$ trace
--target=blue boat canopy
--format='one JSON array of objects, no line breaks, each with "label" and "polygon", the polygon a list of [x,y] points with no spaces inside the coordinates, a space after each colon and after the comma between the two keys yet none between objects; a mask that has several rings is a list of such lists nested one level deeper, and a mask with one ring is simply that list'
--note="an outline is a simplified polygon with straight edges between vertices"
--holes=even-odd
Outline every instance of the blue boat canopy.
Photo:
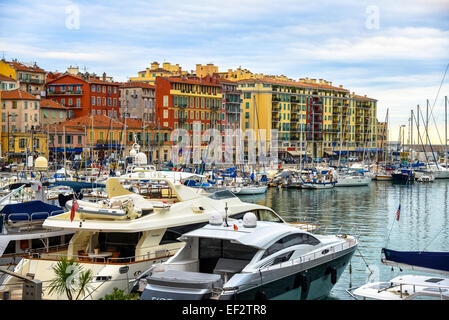
[{"label": "blue boat canopy", "polygon": [[[26,202],[23,203],[11,204],[6,205],[0,212],[0,214],[4,214],[6,218],[10,218],[11,221],[26,221],[31,218],[34,220],[44,220],[53,213],[53,215],[63,213],[64,211],[63,209],[57,206],[51,205],[38,200]],[[38,213],[32,216],[30,216],[34,213]],[[22,214],[20,215],[13,215],[15,214]]]},{"label": "blue boat canopy", "polygon": [[397,264],[404,267],[411,266],[434,270],[434,271],[438,271],[449,272],[449,252],[429,252],[423,251],[424,252],[415,251],[396,251],[389,249],[383,248],[382,251],[385,257],[386,264],[391,265]]}]

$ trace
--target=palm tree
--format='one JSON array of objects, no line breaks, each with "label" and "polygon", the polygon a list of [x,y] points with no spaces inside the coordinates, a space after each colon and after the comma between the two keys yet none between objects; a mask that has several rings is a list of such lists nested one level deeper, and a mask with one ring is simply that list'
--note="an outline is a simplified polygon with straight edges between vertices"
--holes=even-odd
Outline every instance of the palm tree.
[{"label": "palm tree", "polygon": [[48,287],[50,295],[54,292],[59,295],[66,293],[68,300],[73,300],[73,298],[76,294],[75,301],[81,296],[85,296],[89,289],[89,284],[92,279],[92,271],[89,269],[85,271],[82,271],[82,267],[79,263],[75,263],[73,259],[67,261],[66,257],[61,257],[61,259],[53,268],[56,276],[50,283]]}]

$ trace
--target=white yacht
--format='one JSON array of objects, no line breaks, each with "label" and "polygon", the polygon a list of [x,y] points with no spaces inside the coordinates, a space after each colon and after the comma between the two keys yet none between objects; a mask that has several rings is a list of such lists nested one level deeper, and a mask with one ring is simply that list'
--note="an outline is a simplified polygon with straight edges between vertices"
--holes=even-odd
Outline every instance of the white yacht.
[{"label": "white yacht", "polygon": [[319,299],[327,296],[347,266],[358,244],[357,239],[351,236],[327,236],[312,234],[284,224],[263,221],[259,221],[252,212],[244,214],[243,220],[223,221],[221,213],[211,216],[210,223],[202,228],[188,232],[180,238],[186,245],[177,254],[161,265],[152,267],[140,276],[144,288],[141,299],[148,300],[168,299],[179,300],[219,299],[228,300],[290,299],[294,300],[305,299]]},{"label": "white yacht", "polygon": [[341,174],[338,175],[338,177],[337,182],[335,186],[338,187],[350,187],[367,186],[369,185],[372,179],[359,172],[353,171],[354,172],[349,172]]},{"label": "white yacht", "polygon": [[374,282],[368,283],[354,290],[353,294],[364,299],[387,300],[449,300],[449,279],[432,276],[408,275],[403,275],[394,278],[387,282]]},{"label": "white yacht", "polygon": [[[93,277],[89,285],[89,293],[81,298],[95,300],[113,292],[114,287],[129,292],[132,288],[132,281],[142,272],[154,265],[165,261],[176,253],[185,244],[177,239],[182,234],[207,224],[211,213],[219,212],[224,216],[240,218],[247,212],[253,212],[259,220],[286,223],[272,209],[260,205],[243,202],[230,192],[225,190],[206,195],[192,188],[166,180],[172,188],[172,192],[177,198],[178,202],[172,204],[156,202],[147,210],[132,210],[131,214],[126,213],[126,217],[116,217],[112,214],[106,213],[101,216],[75,212],[72,221],[70,212],[47,218],[43,225],[47,228],[61,229],[75,233],[67,246],[53,251],[39,252],[21,260],[13,271],[39,280],[44,283],[43,299],[67,299],[66,295],[49,294],[45,285],[55,277],[52,267],[63,257],[73,259],[84,268],[92,271]],[[6,287],[21,281],[9,276],[4,283]],[[311,225],[298,223],[296,227],[306,229]]]}]

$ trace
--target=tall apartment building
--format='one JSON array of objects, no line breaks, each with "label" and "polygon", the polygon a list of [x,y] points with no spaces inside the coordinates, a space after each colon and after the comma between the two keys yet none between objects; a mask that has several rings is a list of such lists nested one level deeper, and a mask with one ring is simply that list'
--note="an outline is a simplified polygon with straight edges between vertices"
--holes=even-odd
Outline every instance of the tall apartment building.
[{"label": "tall apartment building", "polygon": [[47,90],[47,98],[53,100],[62,105],[69,108],[69,118],[75,118],[90,115],[103,115],[117,118],[119,114],[119,88],[122,83],[107,81],[105,73],[102,78],[90,75],[81,76],[65,73],[56,79],[51,81],[46,84]]},{"label": "tall apartment building", "polygon": [[179,128],[183,128],[192,133],[193,129],[193,123],[198,120],[201,124],[201,130],[202,132],[210,128],[221,130],[226,123],[226,112],[222,103],[221,83],[218,78],[210,77],[201,78],[191,77],[156,77],[156,123],[164,127]]},{"label": "tall apartment building", "polygon": [[155,119],[155,86],[141,82],[128,82],[121,85],[119,89],[120,91],[120,118],[128,118],[139,119],[145,122],[149,122],[154,123]]},{"label": "tall apartment building", "polygon": [[280,151],[295,156],[307,154],[314,157],[321,157],[343,151],[356,152],[366,147],[371,148],[376,148],[376,100],[352,94],[341,86],[335,87],[328,81],[304,78],[299,81],[283,81],[264,78],[266,79],[249,79],[239,81],[239,88],[243,93],[241,121],[242,129],[256,129],[256,138],[259,139],[257,129],[265,129],[267,143],[270,143],[271,129],[277,129],[280,141]]},{"label": "tall apartment building", "polygon": [[242,92],[238,88],[238,83],[228,80],[220,79],[221,86],[222,100],[222,104],[224,108],[225,112],[225,119],[224,123],[225,128],[237,129],[240,128],[240,108],[242,100],[241,98]]}]

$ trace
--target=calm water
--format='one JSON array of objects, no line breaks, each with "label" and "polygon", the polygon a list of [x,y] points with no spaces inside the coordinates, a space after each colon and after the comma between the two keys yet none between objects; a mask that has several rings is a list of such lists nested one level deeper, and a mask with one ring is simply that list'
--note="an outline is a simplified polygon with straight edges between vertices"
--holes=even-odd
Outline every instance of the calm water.
[{"label": "calm water", "polygon": [[[369,281],[387,281],[400,274],[420,274],[416,272],[405,270],[401,273],[396,269],[391,272],[391,267],[385,266],[380,262],[381,255],[379,250],[386,245],[389,233],[388,248],[399,250],[415,250],[449,251],[448,225],[449,221],[448,207],[449,189],[449,180],[438,180],[429,184],[417,184],[410,186],[394,185],[390,182],[380,182],[372,181],[370,186],[360,187],[342,187],[326,190],[279,190],[275,188],[269,188],[266,195],[252,196],[241,196],[242,201],[255,202],[272,208],[288,221],[305,221],[317,223],[320,227],[315,233],[327,234],[346,233],[352,234],[359,233],[359,247],[352,259],[352,275],[347,268],[331,292],[330,298],[343,299],[353,299],[344,291],[351,287],[359,286]],[[399,204],[401,204],[400,220],[396,222],[396,214]],[[364,259],[369,267],[368,271]]]}]

